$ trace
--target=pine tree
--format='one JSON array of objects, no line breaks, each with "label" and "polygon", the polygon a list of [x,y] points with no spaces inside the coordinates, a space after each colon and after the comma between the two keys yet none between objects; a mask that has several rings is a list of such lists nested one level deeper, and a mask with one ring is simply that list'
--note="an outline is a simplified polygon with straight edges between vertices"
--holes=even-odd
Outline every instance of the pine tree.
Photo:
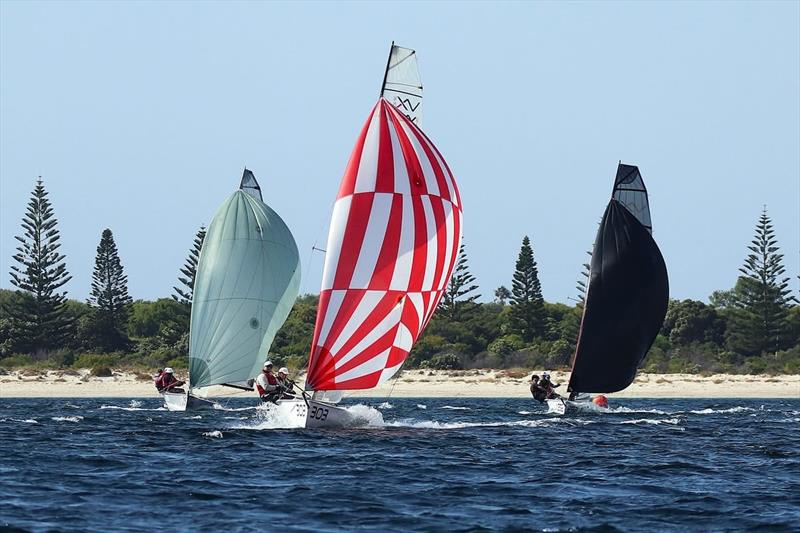
[{"label": "pine tree", "polygon": [[754,237],[748,249],[750,252],[740,270],[741,274],[734,290],[734,311],[731,316],[731,323],[727,340],[730,348],[748,355],[759,355],[766,352],[773,353],[782,348],[787,347],[787,319],[790,303],[796,299],[790,295],[789,278],[784,276],[783,256],[779,251],[771,220],[764,208],[757,224]]},{"label": "pine tree", "polygon": [[508,300],[512,297],[512,293],[504,286],[499,286],[495,291],[495,301],[501,305],[505,305],[507,300]]},{"label": "pine tree", "polygon": [[128,307],[132,300],[128,293],[126,276],[119,258],[117,247],[110,229],[105,229],[102,234],[100,242],[97,248],[97,253],[90,297],[88,303],[96,308],[94,329],[96,342],[99,347],[110,351],[127,348],[128,338],[124,332],[128,316]]},{"label": "pine tree", "polygon": [[173,287],[175,292],[172,298],[181,303],[190,305],[192,303],[194,286],[199,257],[206,233],[206,226],[201,226],[196,235],[193,247],[190,251],[184,267],[180,271],[184,277],[179,277],[178,280],[185,288]]},{"label": "pine tree", "polygon": [[529,238],[525,235],[518,257],[512,283],[512,293],[509,320],[510,330],[522,336],[526,341],[530,341],[534,338],[541,335],[545,326],[544,305],[538,273],[537,264],[534,257]]},{"label": "pine tree", "polygon": [[581,273],[581,276],[577,282],[576,287],[578,291],[578,300],[577,307],[582,309],[585,303],[586,296],[591,269],[591,261],[592,251],[590,250],[586,252],[590,258],[589,262],[582,264],[583,269]]},{"label": "pine tree", "polygon": [[19,265],[12,265],[10,274],[12,285],[30,294],[33,298],[20,298],[6,309],[15,330],[19,336],[15,345],[18,350],[37,352],[62,347],[74,328],[73,322],[67,314],[66,301],[66,291],[58,292],[71,278],[64,263],[65,255],[60,253],[60,235],[55,217],[41,178],[39,177],[22,223],[24,235],[15,237],[20,243],[13,258]]},{"label": "pine tree", "polygon": [[465,249],[465,245],[462,242],[454,271],[443,295],[439,307],[441,315],[452,321],[462,321],[478,307],[476,300],[481,296],[478,294],[468,295],[477,290],[478,286],[474,284],[475,278],[469,271]]}]

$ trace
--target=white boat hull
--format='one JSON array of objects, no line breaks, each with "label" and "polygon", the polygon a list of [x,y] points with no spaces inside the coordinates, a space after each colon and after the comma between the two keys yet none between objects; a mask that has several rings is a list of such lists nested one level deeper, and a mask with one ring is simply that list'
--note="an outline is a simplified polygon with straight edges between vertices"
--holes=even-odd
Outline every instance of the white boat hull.
[{"label": "white boat hull", "polygon": [[210,409],[214,408],[215,402],[210,400],[198,397],[186,392],[178,393],[165,392],[161,393],[166,408],[170,411],[187,411],[205,409]]},{"label": "white boat hull", "polygon": [[547,399],[546,402],[548,409],[547,413],[550,414],[562,415],[566,414],[567,406],[566,402],[560,398],[556,398],[554,399]]},{"label": "white boat hull", "polygon": [[355,425],[358,420],[344,408],[333,404],[312,400],[305,400],[301,398],[278,400],[277,404],[273,403],[264,403],[262,409],[266,411],[265,416],[270,418],[281,427],[292,428],[338,428]]},{"label": "white boat hull", "polygon": [[548,408],[547,414],[564,415],[570,413],[575,413],[581,411],[595,411],[602,412],[607,409],[604,407],[598,406],[593,403],[592,399],[588,394],[573,401],[561,398],[549,399],[546,400]]}]

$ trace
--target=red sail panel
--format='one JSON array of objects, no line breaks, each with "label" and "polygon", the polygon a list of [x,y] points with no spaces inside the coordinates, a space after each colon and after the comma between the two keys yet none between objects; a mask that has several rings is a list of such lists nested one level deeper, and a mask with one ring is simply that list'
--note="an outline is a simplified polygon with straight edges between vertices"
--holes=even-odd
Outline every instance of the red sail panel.
[{"label": "red sail panel", "polygon": [[362,129],[344,174],[332,215],[318,311],[307,375],[307,388],[313,390],[348,390],[372,388],[389,378],[398,370],[430,319],[452,274],[460,244],[462,211],[456,182],[439,151],[418,127],[385,100],[380,99]]}]

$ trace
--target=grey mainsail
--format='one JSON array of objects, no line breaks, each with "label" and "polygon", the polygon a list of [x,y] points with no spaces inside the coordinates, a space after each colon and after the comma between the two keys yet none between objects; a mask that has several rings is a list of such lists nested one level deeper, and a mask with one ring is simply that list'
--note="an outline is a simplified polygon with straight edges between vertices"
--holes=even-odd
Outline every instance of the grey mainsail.
[{"label": "grey mainsail", "polygon": [[416,53],[413,49],[401,47],[392,43],[388,60],[381,92],[381,96],[388,101],[419,127],[422,127],[423,116],[422,111],[422,101],[423,91]]}]

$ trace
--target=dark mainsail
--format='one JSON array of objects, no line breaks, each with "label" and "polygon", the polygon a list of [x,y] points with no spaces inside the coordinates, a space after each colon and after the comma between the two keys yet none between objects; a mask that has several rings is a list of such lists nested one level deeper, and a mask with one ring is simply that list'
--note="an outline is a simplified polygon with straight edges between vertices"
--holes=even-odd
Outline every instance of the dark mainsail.
[{"label": "dark mainsail", "polygon": [[628,165],[619,163],[612,197],[624,205],[639,221],[644,226],[652,233],[652,228],[647,191],[640,173],[637,166]]},{"label": "dark mainsail", "polygon": [[263,199],[260,187],[252,171],[245,168],[243,174],[240,185],[240,190],[244,191],[263,203]]},{"label": "dark mainsail", "polygon": [[613,194],[601,221],[592,253],[591,272],[569,387],[569,391],[608,393],[622,390],[632,383],[638,366],[646,355],[663,323],[668,303],[668,277],[664,260],[657,245],[651,236],[650,215],[646,191],[638,167],[620,164],[618,170]]}]

